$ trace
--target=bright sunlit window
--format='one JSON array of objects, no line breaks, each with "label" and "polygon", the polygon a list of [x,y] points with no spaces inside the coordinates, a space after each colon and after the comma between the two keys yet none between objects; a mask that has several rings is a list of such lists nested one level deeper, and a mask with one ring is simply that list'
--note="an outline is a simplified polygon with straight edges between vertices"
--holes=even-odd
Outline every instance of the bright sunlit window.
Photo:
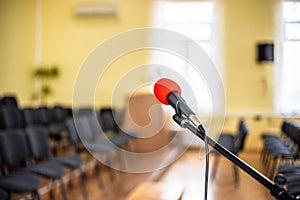
[{"label": "bright sunlit window", "polygon": [[211,52],[212,28],[213,20],[213,5],[211,2],[193,1],[165,1],[157,4],[156,11],[156,18],[154,23],[159,27],[175,31],[184,35],[195,41],[200,44],[209,55]]},{"label": "bright sunlit window", "polygon": [[283,58],[282,62],[282,68],[280,72],[281,75],[279,105],[279,112],[286,114],[300,114],[300,83],[299,79],[300,75],[300,29],[300,2],[284,2],[283,5],[283,32],[283,47],[282,54]]},{"label": "bright sunlit window", "polygon": [[[189,38],[189,40],[171,41],[185,52],[185,56],[188,60],[191,55],[189,51],[192,45],[191,39],[202,47],[202,48],[210,57],[214,54],[212,46],[214,37],[213,36],[214,8],[212,2],[208,1],[161,1],[156,4],[154,11],[154,26],[157,27],[171,30],[184,35]],[[161,65],[170,66],[179,74],[188,79],[195,81],[190,85],[195,94],[201,94],[201,98],[197,99],[197,104],[201,106],[198,108],[199,112],[206,113],[210,112],[212,108],[211,101],[207,87],[204,82],[195,76],[195,71],[191,70],[191,66],[186,62],[180,58],[165,52],[154,52],[151,59],[152,61]],[[156,77],[164,73],[158,71],[154,76]]]}]

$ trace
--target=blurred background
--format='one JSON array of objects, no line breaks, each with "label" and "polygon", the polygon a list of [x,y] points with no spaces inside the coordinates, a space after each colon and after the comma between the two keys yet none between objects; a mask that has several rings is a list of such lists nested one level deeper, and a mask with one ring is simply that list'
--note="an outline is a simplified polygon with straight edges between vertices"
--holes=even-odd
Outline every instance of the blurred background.
[{"label": "blurred background", "polygon": [[[96,47],[114,36],[127,31],[147,27],[161,28],[175,31],[188,37],[201,46],[213,62],[222,81],[225,95],[222,100],[224,116],[223,126],[218,127],[220,132],[238,134],[241,119],[246,122],[249,134],[245,142],[241,156],[272,179],[281,165],[288,161],[297,164],[298,158],[299,131],[296,127],[292,135],[282,127],[289,126],[298,127],[300,108],[300,69],[298,60],[300,49],[300,2],[296,0],[150,0],[67,0],[63,1],[53,0],[0,0],[0,92],[1,98],[12,96],[16,98],[18,109],[23,116],[22,108],[38,109],[42,106],[52,109],[59,105],[70,112],[64,116],[62,121],[76,113],[72,107],[74,89],[80,69],[85,60]],[[149,50],[132,52],[115,60],[97,84],[93,104],[89,104],[84,98],[77,105],[76,109],[91,107],[99,118],[101,109],[113,107],[117,110],[121,110],[116,121],[127,131],[135,132],[136,136],[142,137],[143,131],[134,125],[145,127],[154,119],[167,120],[161,132],[148,140],[140,139],[140,148],[134,145],[133,152],[149,152],[160,148],[171,142],[175,132],[181,135],[180,141],[189,147],[192,136],[182,136],[184,131],[173,124],[169,124],[172,110],[163,115],[167,108],[155,109],[155,114],[147,115],[152,106],[158,104],[147,81],[155,81],[165,73],[163,67],[153,71],[141,70],[136,72],[133,78],[127,80],[128,85],[147,82],[147,86],[126,93],[126,85],[119,103],[112,105],[113,92],[117,82],[125,75],[139,66],[155,63],[165,65],[187,79],[197,79],[194,72],[187,63],[164,52],[159,53]],[[127,187],[122,185],[128,180],[121,176],[117,178],[117,184],[121,191],[119,195],[110,197],[114,185],[107,185],[106,192],[100,191],[91,194],[89,198],[116,199],[142,199],[142,197],[133,198],[131,192],[149,177],[145,173],[143,178],[136,178],[133,184]],[[230,190],[223,182],[218,184],[212,183],[211,199],[218,199],[225,193],[241,195],[227,198],[246,199],[251,190],[243,192],[243,177],[240,186],[236,188],[232,180],[231,166],[227,163],[229,171],[224,166],[222,174],[229,179]],[[266,133],[274,135],[286,145],[286,139],[292,140],[292,146],[288,142],[289,155],[287,159],[281,153],[277,157],[268,147],[268,141],[263,137]],[[216,98],[206,90],[202,96],[197,98],[199,116],[205,121],[213,117],[211,99]],[[193,168],[191,165],[201,166],[199,172],[204,166],[197,152],[202,143],[197,141],[191,147],[187,156],[174,168],[180,172],[181,165]],[[196,191],[179,186],[181,198],[192,199],[201,194]],[[176,41],[185,52],[186,59],[190,57],[191,40]],[[192,85],[192,90],[200,92],[208,88],[202,79],[199,84]],[[261,199],[272,198],[264,188],[260,186],[257,197]],[[142,185],[142,192],[155,190],[164,186]],[[56,143],[50,136],[52,151]],[[1,128],[5,131],[8,126],[3,122]],[[128,122],[128,115],[136,122]],[[164,178],[160,176],[156,180],[163,182]],[[24,128],[28,125],[24,122],[20,127]],[[203,179],[203,174],[199,174],[199,179]],[[197,188],[203,186],[201,181]],[[300,182],[295,181],[297,188]],[[279,137],[283,132],[285,137]],[[58,199],[60,194],[55,194]]]}]

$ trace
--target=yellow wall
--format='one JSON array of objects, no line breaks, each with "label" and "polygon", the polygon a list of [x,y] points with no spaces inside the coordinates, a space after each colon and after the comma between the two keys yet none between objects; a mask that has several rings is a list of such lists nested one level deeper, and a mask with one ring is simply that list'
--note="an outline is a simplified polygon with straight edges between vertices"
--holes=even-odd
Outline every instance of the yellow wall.
[{"label": "yellow wall", "polygon": [[[274,111],[272,98],[273,94],[273,73],[276,66],[272,64],[261,65],[256,62],[256,42],[275,39],[276,26],[274,21],[278,12],[278,4],[281,0],[215,0],[222,14],[220,26],[222,26],[221,43],[223,55],[223,66],[226,101],[226,109],[228,113],[232,111],[243,112],[265,112]],[[84,0],[70,0],[66,1],[56,0],[42,0],[42,52],[42,64],[57,64],[61,66],[61,77],[53,84],[54,94],[49,99],[49,103],[63,103],[71,105],[74,82],[82,62],[97,45],[116,34],[130,29],[150,26],[151,18],[151,5],[156,0],[106,0],[102,2],[115,2],[119,7],[119,13],[117,17],[108,18],[102,17],[75,17],[72,8]],[[34,68],[35,44],[35,26],[36,0],[9,0],[0,0],[0,29],[1,33],[0,42],[0,94],[11,91],[17,94],[23,106],[29,103],[34,89],[34,83],[31,73]],[[146,63],[148,57],[146,52],[137,52],[115,62],[103,81],[107,84],[102,88],[97,88],[96,99],[101,99],[101,105],[109,104],[111,97],[105,94],[113,90],[113,84],[122,74],[136,66]],[[255,121],[249,123],[256,127],[252,129],[248,144],[250,148],[257,146],[260,131],[271,126],[267,123],[259,124]],[[234,129],[235,123],[229,121],[224,128]],[[94,0],[89,2],[101,2],[102,0]],[[276,123],[276,128],[281,124]]]},{"label": "yellow wall", "polygon": [[224,131],[236,132],[237,125],[239,117],[244,117],[250,128],[250,132],[246,141],[246,149],[261,149],[262,143],[260,136],[261,132],[279,132],[282,120],[280,119],[263,118],[257,122],[253,117],[253,113],[261,114],[274,112],[273,97],[274,86],[273,84],[274,70],[279,57],[275,57],[275,64],[261,64],[256,62],[256,43],[263,41],[274,41],[276,49],[279,47],[276,36],[278,35],[277,31],[280,21],[276,21],[279,10],[280,0],[227,0],[218,2],[222,4],[224,15],[224,23],[223,28],[224,34],[222,51],[224,55],[224,78],[226,101],[227,118],[224,125]]},{"label": "yellow wall", "polygon": [[[43,1],[42,20],[42,60],[46,63],[58,63],[62,68],[62,75],[55,85],[55,94],[50,98],[50,102],[66,102],[68,103],[72,101],[72,94],[75,80],[81,64],[93,49],[102,42],[117,34],[131,29],[149,26],[148,22],[150,18],[149,13],[150,1],[146,0],[104,1],[105,2],[112,2],[117,4],[119,8],[119,12],[117,17],[81,17],[75,16],[73,10],[74,6],[85,1],[79,0],[62,1],[58,0],[48,0]],[[110,96],[102,95],[112,90],[114,85],[108,82],[115,83],[121,72],[128,70],[137,63],[136,61],[146,57],[132,56],[124,63],[118,62],[117,66],[113,67],[108,76],[110,76],[105,83],[104,90],[97,92],[96,97],[109,103]]]},{"label": "yellow wall", "polygon": [[[273,64],[261,65],[256,62],[256,43],[260,41],[274,41],[275,33],[274,18],[278,12],[277,5],[280,0],[216,0],[223,14],[221,24],[223,28],[222,43],[224,80],[226,95],[226,106],[228,111],[273,111],[273,104],[272,100],[273,94]],[[151,5],[155,0],[143,0],[109,1],[116,3],[119,7],[119,15],[115,17],[79,17],[74,15],[73,10],[74,6],[84,1],[80,0],[61,1],[55,0],[42,0],[42,64],[60,64],[62,75],[54,84],[55,92],[50,98],[50,103],[58,102],[65,103],[71,103],[73,85],[81,63],[97,45],[114,35],[127,30],[135,28],[146,27],[150,25]],[[1,44],[1,70],[0,89],[1,93],[8,91],[16,92],[23,103],[28,103],[34,87],[34,83],[30,73],[34,66],[35,24],[35,1],[10,1],[0,0]],[[139,63],[145,62],[147,56],[132,56],[125,69],[129,67],[130,63],[136,59],[143,60]],[[124,65],[118,68],[124,70]]]},{"label": "yellow wall", "polygon": [[[118,17],[81,17],[75,16],[73,10],[74,6],[85,1],[79,0],[62,1],[56,0],[42,0],[42,16],[41,14],[42,36],[41,44],[42,48],[41,55],[42,64],[57,64],[60,66],[61,76],[51,85],[54,89],[54,94],[49,97],[48,104],[59,103],[64,103],[71,106],[74,83],[81,64],[93,49],[99,44],[112,36],[131,29],[145,27],[149,26],[150,16],[150,0],[101,1],[98,0],[93,2],[111,2],[117,4],[119,8]],[[35,65],[35,39],[36,1],[32,0],[22,1],[15,0],[11,1],[0,0],[0,25],[1,31],[0,62],[1,66],[0,71],[0,93],[13,92],[17,94],[21,103],[26,105],[31,102],[31,96],[34,91],[34,80],[31,75]],[[137,53],[137,56],[131,56],[127,63],[114,67],[110,74],[120,74],[120,68],[123,72],[128,68],[132,68],[131,64],[138,65],[144,63],[147,56]],[[111,84],[107,84],[106,92],[112,90]],[[109,101],[109,97],[103,97]],[[89,4],[94,1],[88,1]]]},{"label": "yellow wall", "polygon": [[[278,12],[276,8],[278,0],[227,0],[221,1],[217,1],[223,13],[223,41],[222,46],[224,57],[224,81],[226,93],[226,106],[228,111],[273,111],[272,99],[273,95],[273,64],[262,66],[256,62],[256,42],[274,39],[274,17]],[[139,0],[111,1],[119,6],[119,15],[115,17],[79,17],[74,15],[73,10],[74,6],[83,1],[79,0],[61,1],[55,0],[42,0],[42,63],[47,64],[60,64],[62,75],[54,84],[55,94],[49,98],[50,102],[71,102],[73,85],[81,63],[97,45],[114,35],[130,29],[149,26],[151,5],[155,0]],[[7,1],[1,0],[1,48],[1,83],[0,88],[2,93],[6,91],[16,92],[24,102],[28,102],[34,86],[28,69],[34,68],[35,22],[35,1]],[[131,60],[140,59],[140,56],[133,56]],[[124,66],[119,66],[120,69],[124,70]]]},{"label": "yellow wall", "polygon": [[273,95],[273,70],[275,66],[272,64],[260,64],[256,62],[256,44],[261,41],[274,41],[276,28],[274,23],[274,19],[278,12],[277,8],[279,0],[228,0],[223,1],[224,15],[224,44],[223,49],[224,57],[225,73],[224,80],[225,78],[226,98],[227,102],[226,106],[228,111],[273,111],[273,103],[272,99]]},{"label": "yellow wall", "polygon": [[24,105],[31,103],[31,96],[34,90],[34,83],[31,72],[34,68],[35,38],[35,1],[24,1],[14,0],[8,1],[4,0],[0,0],[0,95],[11,93],[17,94],[20,102]]}]

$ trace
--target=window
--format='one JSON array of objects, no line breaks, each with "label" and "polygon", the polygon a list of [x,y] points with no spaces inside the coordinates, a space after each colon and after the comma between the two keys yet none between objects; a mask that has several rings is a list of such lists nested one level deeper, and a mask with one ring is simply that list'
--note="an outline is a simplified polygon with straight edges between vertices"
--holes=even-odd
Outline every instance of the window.
[{"label": "window", "polygon": [[[213,4],[209,1],[161,1],[156,4],[154,11],[154,26],[174,31],[184,35],[191,39],[202,47],[209,56],[213,56],[213,27],[214,9]],[[201,98],[197,98],[197,107],[193,107],[201,113],[209,113],[212,109],[210,94],[203,78],[199,78],[189,63],[180,58],[177,57],[166,52],[160,52],[154,51],[152,54],[151,61],[158,64],[172,67],[177,73],[190,80],[192,80],[191,87],[195,95],[201,93]],[[185,59],[192,55],[189,51],[192,47],[192,41],[187,39],[188,40],[171,41],[185,52]],[[154,74],[155,77],[168,73],[161,70]],[[182,88],[183,92],[184,88]]]},{"label": "window", "polygon": [[279,102],[278,109],[281,113],[288,114],[300,114],[300,83],[299,79],[300,75],[300,58],[299,60],[300,52],[300,2],[283,2],[283,35],[282,64],[282,68],[280,72],[280,77],[279,98]]},{"label": "window", "polygon": [[[164,2],[160,4],[162,14],[161,21],[161,26],[164,28],[175,31],[184,35],[185,35],[200,44],[209,55],[211,48],[212,22],[213,20],[213,7],[212,3],[206,2]],[[187,47],[190,44],[186,43]],[[186,40],[182,42],[187,42]]]}]

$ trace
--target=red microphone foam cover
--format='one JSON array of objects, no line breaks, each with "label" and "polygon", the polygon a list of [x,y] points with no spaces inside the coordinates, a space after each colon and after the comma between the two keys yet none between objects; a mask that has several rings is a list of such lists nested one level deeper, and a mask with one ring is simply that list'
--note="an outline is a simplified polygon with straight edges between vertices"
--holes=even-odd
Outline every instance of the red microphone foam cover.
[{"label": "red microphone foam cover", "polygon": [[166,105],[170,104],[169,103],[167,99],[167,96],[172,92],[177,92],[180,96],[181,92],[181,89],[177,83],[171,80],[166,78],[162,78],[155,83],[154,88],[154,93],[157,99],[162,103]]}]

